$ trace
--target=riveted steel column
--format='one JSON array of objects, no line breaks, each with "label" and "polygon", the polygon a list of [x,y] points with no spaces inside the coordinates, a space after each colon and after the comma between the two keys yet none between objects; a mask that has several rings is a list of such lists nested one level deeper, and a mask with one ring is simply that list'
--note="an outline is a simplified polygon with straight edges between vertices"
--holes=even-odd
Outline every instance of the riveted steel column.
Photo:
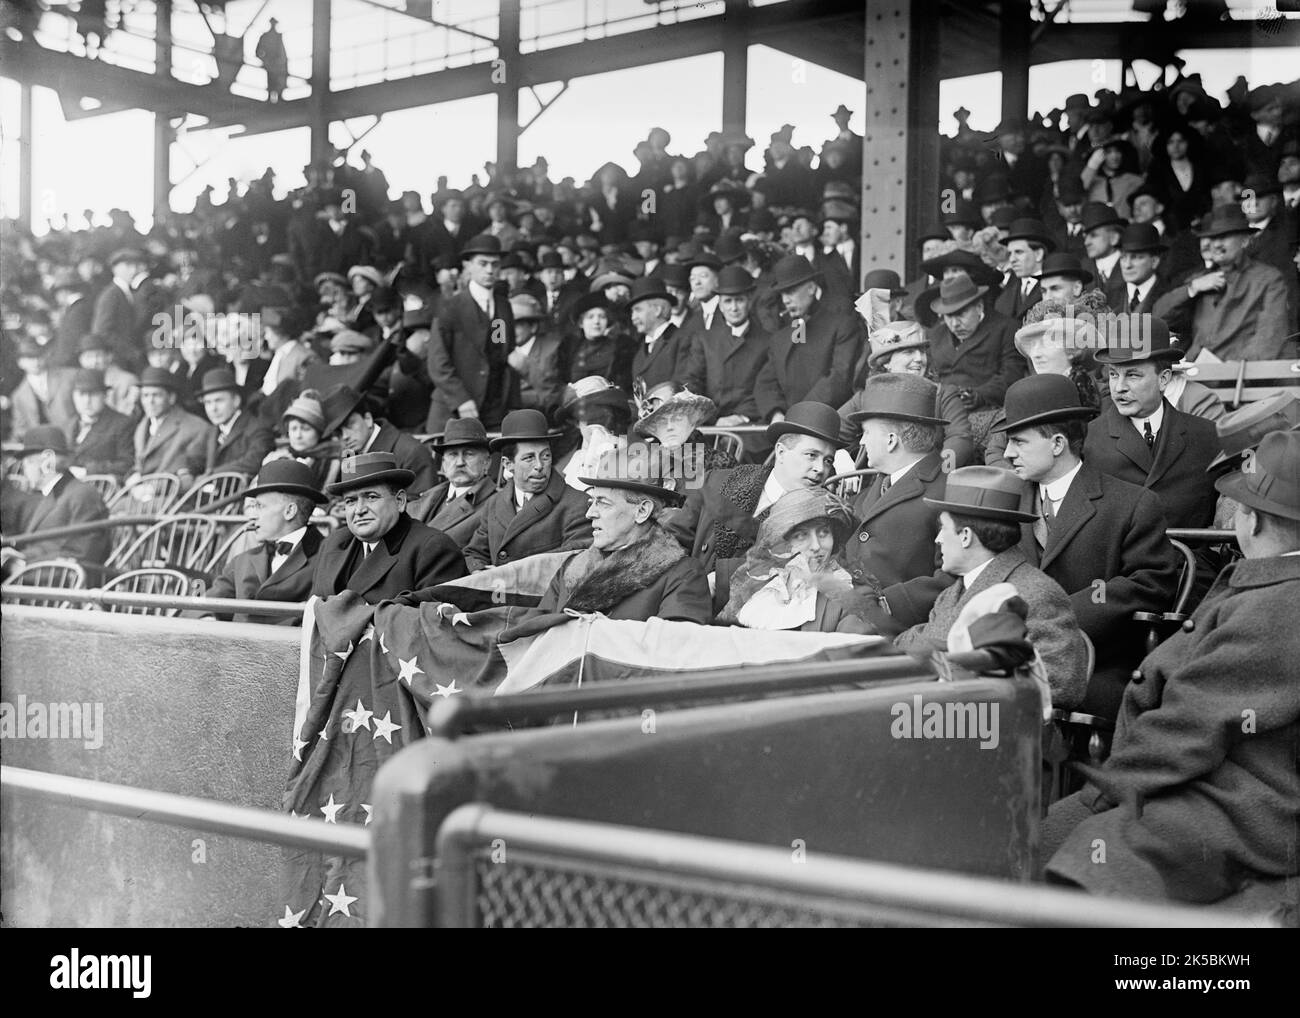
[{"label": "riveted steel column", "polygon": [[19,174],[18,219],[24,228],[31,229],[33,225],[33,202],[32,198],[33,164],[33,106],[32,85],[24,83],[20,85],[19,105],[20,104],[18,149]]},{"label": "riveted steel column", "polygon": [[1004,121],[1025,120],[1028,114],[1029,64],[1030,57],[1032,24],[1029,0],[1001,0],[1000,41],[999,61],[1002,78],[1001,114]]},{"label": "riveted steel column", "polygon": [[[153,197],[153,208],[155,220],[170,213],[170,150],[174,135],[171,125],[171,114],[164,110],[154,112]],[[172,33],[171,28],[172,0],[155,0],[155,75],[161,79],[171,79],[172,49]]]},{"label": "riveted steel column", "polygon": [[499,171],[516,169],[518,155],[519,115],[521,7],[520,0],[500,0],[497,54],[501,69],[500,81],[494,80],[497,84],[497,107],[498,113],[496,159]]},{"label": "riveted steel column", "polygon": [[749,32],[747,20],[748,0],[726,0],[726,31],[723,52],[723,71],[722,116],[724,133],[744,133],[747,120],[747,91]]},{"label": "riveted steel column", "polygon": [[311,162],[325,164],[330,163],[331,149],[329,137],[330,113],[331,37],[330,0],[313,0],[312,49],[311,93],[309,102]]},{"label": "riveted steel column", "polygon": [[938,170],[938,86],[939,20],[930,5],[919,0],[867,0],[865,38],[865,118],[863,160],[861,245],[863,271],[873,268],[894,268],[909,278],[915,271],[916,253],[913,239],[937,214]]}]

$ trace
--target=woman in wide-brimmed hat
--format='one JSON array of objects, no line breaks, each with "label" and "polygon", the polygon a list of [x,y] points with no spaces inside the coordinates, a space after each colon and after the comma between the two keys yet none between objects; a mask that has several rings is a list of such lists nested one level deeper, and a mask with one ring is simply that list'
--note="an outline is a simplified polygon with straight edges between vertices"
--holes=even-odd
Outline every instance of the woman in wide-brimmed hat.
[{"label": "woman in wide-brimmed hat", "polygon": [[626,393],[630,391],[632,378],[633,342],[628,332],[625,313],[614,306],[601,290],[582,295],[570,310],[574,331],[569,334],[564,369],[565,381],[571,383],[595,375],[608,379]]},{"label": "woman in wide-brimmed hat", "polygon": [[759,529],[757,540],[736,570],[730,572],[718,562],[715,602],[726,601],[716,620],[719,624],[736,625],[757,629],[865,633],[869,631],[860,617],[851,612],[842,599],[852,591],[851,577],[837,559],[857,523],[848,504],[823,487],[791,490],[776,501]]},{"label": "woman in wide-brimmed hat", "polygon": [[704,470],[734,467],[738,463],[731,453],[714,448],[697,428],[712,422],[717,418],[717,407],[712,399],[692,392],[683,385],[671,380],[650,388],[634,388],[634,396],[638,409],[639,418],[632,428],[634,433],[650,439],[665,449],[673,462],[679,464],[685,476],[701,476]]}]

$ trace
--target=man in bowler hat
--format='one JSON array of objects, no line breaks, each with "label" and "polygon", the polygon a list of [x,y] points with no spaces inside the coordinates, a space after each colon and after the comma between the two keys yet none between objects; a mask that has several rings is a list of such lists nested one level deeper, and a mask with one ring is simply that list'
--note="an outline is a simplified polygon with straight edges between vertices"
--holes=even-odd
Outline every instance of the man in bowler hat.
[{"label": "man in bowler hat", "polygon": [[448,535],[458,547],[464,547],[472,537],[477,528],[495,487],[489,472],[492,459],[488,437],[481,422],[475,419],[449,420],[445,432],[433,438],[429,445],[441,454],[440,470],[444,479],[408,505],[407,511],[411,516]]}]

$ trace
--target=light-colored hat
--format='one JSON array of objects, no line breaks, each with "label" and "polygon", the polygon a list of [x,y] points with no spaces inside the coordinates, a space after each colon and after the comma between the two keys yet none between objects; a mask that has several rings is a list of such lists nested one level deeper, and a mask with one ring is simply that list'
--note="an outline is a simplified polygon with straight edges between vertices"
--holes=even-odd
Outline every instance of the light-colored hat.
[{"label": "light-colored hat", "polygon": [[298,395],[282,415],[282,420],[286,421],[291,418],[297,419],[311,426],[323,435],[325,427],[325,417],[320,395],[315,389],[307,389]]},{"label": "light-colored hat", "polygon": [[349,268],[347,275],[349,283],[353,277],[359,276],[370,281],[376,287],[383,285],[383,278],[381,274],[375,267],[368,265],[355,265]]},{"label": "light-colored hat", "polygon": [[895,352],[912,349],[928,349],[929,343],[920,324],[912,321],[899,321],[885,324],[869,332],[870,354],[868,360],[869,365],[872,369],[879,370],[882,364]]}]

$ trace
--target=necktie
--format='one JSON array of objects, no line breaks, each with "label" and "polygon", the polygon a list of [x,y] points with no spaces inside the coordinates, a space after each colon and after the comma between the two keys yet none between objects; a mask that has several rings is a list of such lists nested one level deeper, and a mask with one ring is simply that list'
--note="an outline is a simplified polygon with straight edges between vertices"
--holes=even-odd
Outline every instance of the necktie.
[{"label": "necktie", "polygon": [[1132,289],[1128,310],[1131,313],[1137,312],[1139,308],[1140,304],[1139,289],[1135,285]]},{"label": "necktie", "polygon": [[1143,423],[1143,436],[1149,449],[1154,450],[1154,446],[1156,441],[1156,436],[1153,431],[1149,419]]},{"label": "necktie", "polygon": [[1039,504],[1039,513],[1032,526],[1035,539],[1039,546],[1045,550],[1050,531],[1050,525],[1054,517],[1051,499],[1043,496],[1040,489]]}]

